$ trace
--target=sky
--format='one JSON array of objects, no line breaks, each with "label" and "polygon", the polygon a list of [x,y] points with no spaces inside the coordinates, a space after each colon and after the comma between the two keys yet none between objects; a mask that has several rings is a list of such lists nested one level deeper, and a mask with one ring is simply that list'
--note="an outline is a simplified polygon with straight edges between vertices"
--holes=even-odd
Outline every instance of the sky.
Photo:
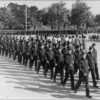
[{"label": "sky", "polygon": [[[10,3],[12,2],[13,3],[17,3],[22,5],[23,4],[27,4],[29,6],[36,6],[40,9],[45,8],[50,6],[54,3],[60,2],[61,0],[0,0],[0,7],[6,6]],[[86,2],[89,7],[91,7],[91,11],[94,15],[99,14],[100,14],[100,0],[81,0],[85,2]],[[76,2],[76,0],[63,0],[61,1],[67,4],[66,5],[65,7],[69,9],[73,8],[72,7],[72,4]]]}]

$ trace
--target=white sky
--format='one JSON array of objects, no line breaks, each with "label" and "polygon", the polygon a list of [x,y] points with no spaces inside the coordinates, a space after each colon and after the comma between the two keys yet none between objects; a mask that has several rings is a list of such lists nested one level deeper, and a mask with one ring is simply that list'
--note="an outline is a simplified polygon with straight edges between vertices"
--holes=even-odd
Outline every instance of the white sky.
[{"label": "white sky", "polygon": [[[59,0],[0,0],[0,7],[6,6],[11,2],[21,4],[27,4],[29,6],[36,6],[40,9],[45,8],[49,6],[51,6],[52,3],[56,3],[61,1]],[[82,1],[86,2],[89,7],[91,7],[91,10],[94,15],[99,14],[100,14],[100,0],[84,0]],[[65,4],[66,2],[66,6],[69,10],[70,8],[71,10],[72,4],[76,2],[76,0],[62,0]]]}]

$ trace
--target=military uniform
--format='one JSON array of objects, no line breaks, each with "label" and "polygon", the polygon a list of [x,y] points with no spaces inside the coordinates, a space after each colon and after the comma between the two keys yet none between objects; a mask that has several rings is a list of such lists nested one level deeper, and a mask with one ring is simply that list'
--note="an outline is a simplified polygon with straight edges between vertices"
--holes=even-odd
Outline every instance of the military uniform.
[{"label": "military uniform", "polygon": [[88,61],[88,65],[90,69],[93,81],[93,86],[96,87],[97,85],[95,74],[95,69],[94,60],[94,56],[91,51],[92,49],[92,47],[90,47],[89,50],[89,52],[88,52],[86,57]]},{"label": "military uniform", "polygon": [[35,61],[35,70],[37,70],[37,55],[38,57],[37,51],[38,53],[37,49],[38,49],[36,44],[34,44],[36,43],[32,41],[31,43],[30,56],[29,68],[31,69]]},{"label": "military uniform", "polygon": [[59,49],[57,53],[55,58],[56,58],[55,73],[54,76],[54,82],[56,82],[56,79],[57,73],[60,73],[61,80],[61,84],[63,84],[63,73],[64,63],[64,59],[63,55],[61,51],[59,51],[61,48],[59,48]]},{"label": "military uniform", "polygon": [[20,65],[22,61],[23,51],[23,41],[21,40],[19,40],[18,49],[18,61]]},{"label": "military uniform", "polygon": [[43,74],[45,74],[46,64],[46,59],[47,61],[46,57],[44,45],[40,45],[42,46],[40,47],[38,53],[39,61],[38,62],[37,73],[39,73],[40,69],[41,65],[43,69]]},{"label": "military uniform", "polygon": [[72,53],[69,53],[70,50],[71,52],[71,48],[69,46],[68,49],[68,53],[64,55],[64,64],[66,73],[65,74],[65,78],[63,84],[64,87],[66,83],[66,82],[69,77],[70,74],[71,82],[71,89],[74,89],[74,64],[73,66],[74,62],[74,58]]},{"label": "military uniform", "polygon": [[28,62],[30,49],[29,48],[28,42],[27,40],[25,47],[24,46],[25,51],[24,54],[23,63],[25,66],[26,67]]},{"label": "military uniform", "polygon": [[77,46],[77,48],[74,53],[74,73],[78,73],[77,72],[79,68],[79,64],[81,56],[80,49],[79,51],[79,46]]},{"label": "military uniform", "polygon": [[53,71],[55,64],[55,55],[53,49],[52,51],[52,47],[50,47],[50,48],[46,50],[46,56],[47,60],[46,64],[45,77],[49,69],[51,71],[51,75],[50,78],[53,79]]},{"label": "military uniform", "polygon": [[[84,57],[83,56],[80,60],[79,65],[80,63],[79,72],[79,79],[75,87],[75,93],[80,86],[82,81],[84,81],[85,82],[86,94],[87,97],[91,98],[89,88],[88,76],[89,72],[89,68],[87,59]],[[84,52],[84,50],[82,55],[84,55],[86,52]]]}]

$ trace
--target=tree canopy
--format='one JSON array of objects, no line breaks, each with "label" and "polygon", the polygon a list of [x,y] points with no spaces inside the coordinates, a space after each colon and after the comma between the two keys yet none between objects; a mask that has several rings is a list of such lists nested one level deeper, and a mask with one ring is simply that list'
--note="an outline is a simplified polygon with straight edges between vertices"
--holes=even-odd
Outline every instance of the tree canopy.
[{"label": "tree canopy", "polygon": [[25,22],[25,8],[27,7],[27,27],[29,29],[33,27],[34,27],[34,31],[38,26],[41,27],[41,25],[48,26],[52,28],[50,29],[58,29],[56,30],[65,29],[68,25],[72,25],[77,26],[77,30],[78,29],[81,27],[85,27],[85,29],[88,29],[90,27],[96,26],[95,25],[97,22],[99,26],[100,24],[100,15],[94,16],[93,15],[90,11],[91,8],[87,6],[87,4],[83,2],[77,2],[72,5],[72,9],[70,10],[65,7],[65,3],[59,2],[61,3],[55,3],[53,4],[49,7],[42,9],[38,9],[38,7],[34,6],[28,7],[29,6],[23,5],[19,5],[15,3],[11,3],[6,7],[1,7],[0,10],[0,29],[19,29],[24,30],[25,28],[26,23]]}]

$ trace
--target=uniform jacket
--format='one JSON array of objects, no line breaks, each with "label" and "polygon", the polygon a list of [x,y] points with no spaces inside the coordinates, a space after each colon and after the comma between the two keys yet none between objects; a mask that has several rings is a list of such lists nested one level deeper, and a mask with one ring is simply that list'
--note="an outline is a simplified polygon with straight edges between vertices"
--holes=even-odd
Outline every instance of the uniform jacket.
[{"label": "uniform jacket", "polygon": [[80,66],[79,71],[80,69],[81,73],[88,75],[89,71],[89,68],[87,59],[81,58],[80,62]]},{"label": "uniform jacket", "polygon": [[74,70],[73,63],[74,63],[74,59],[72,54],[68,54],[68,53],[64,55],[64,59],[65,67],[67,70]]},{"label": "uniform jacket", "polygon": [[88,52],[86,57],[88,61],[88,66],[91,68],[89,69],[94,69],[94,57],[93,53],[89,52]]},{"label": "uniform jacket", "polygon": [[94,54],[94,62],[97,63],[97,50],[95,49],[94,48],[92,53]]}]

